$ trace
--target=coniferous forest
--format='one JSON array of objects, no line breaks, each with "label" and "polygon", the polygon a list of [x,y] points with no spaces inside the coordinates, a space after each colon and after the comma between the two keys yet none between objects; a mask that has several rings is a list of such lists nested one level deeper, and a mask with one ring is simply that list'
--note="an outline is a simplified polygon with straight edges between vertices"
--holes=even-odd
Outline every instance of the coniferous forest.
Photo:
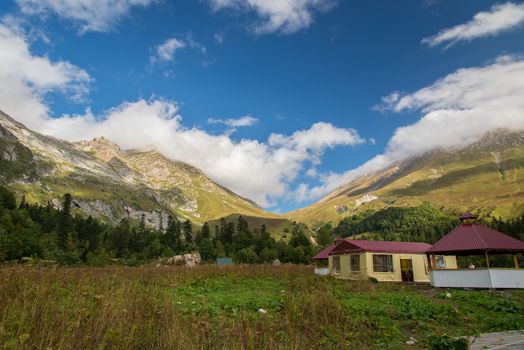
[{"label": "coniferous forest", "polygon": [[[116,225],[103,222],[90,216],[85,216],[72,210],[73,196],[65,193],[60,210],[49,203],[45,206],[26,202],[24,198],[17,202],[12,192],[0,185],[0,262],[18,260],[24,257],[52,261],[65,265],[80,265],[101,266],[116,263],[133,266],[150,262],[160,258],[198,251],[204,261],[212,261],[219,257],[232,257],[235,263],[269,263],[277,259],[284,263],[308,264],[315,253],[332,242],[335,236],[377,240],[435,242],[459,224],[455,216],[447,215],[428,205],[411,208],[389,208],[373,213],[364,213],[345,218],[334,228],[330,225],[321,226],[316,233],[317,246],[313,245],[303,230],[303,226],[294,224],[289,241],[275,240],[263,225],[251,228],[248,222],[241,216],[234,222],[221,218],[213,228],[207,222],[199,228],[188,220],[182,221],[170,216],[165,229],[156,229],[146,224],[144,216],[140,221],[124,218]],[[524,216],[507,221],[493,219],[487,223],[496,229],[523,240]]]},{"label": "coniferous forest", "polygon": [[[342,237],[356,236],[361,239],[396,241],[415,241],[433,244],[456,227],[459,223],[458,217],[460,213],[447,214],[427,204],[416,207],[403,208],[397,207],[391,207],[375,212],[365,212],[361,214],[350,216],[342,220],[334,230],[335,235]],[[481,218],[479,222],[490,226],[495,229],[521,240],[524,240],[524,214],[523,216],[505,221],[497,218]]]},{"label": "coniferous forest", "polygon": [[307,263],[316,251],[299,225],[295,225],[289,242],[275,241],[263,226],[251,229],[245,219],[240,216],[236,222],[228,222],[224,219],[220,220],[220,224],[212,228],[206,223],[199,229],[188,220],[180,221],[174,217],[170,217],[164,230],[155,229],[146,224],[143,216],[141,220],[123,219],[116,225],[105,223],[97,219],[72,212],[73,197],[69,194],[64,195],[61,208],[57,209],[49,203],[45,206],[26,202],[24,198],[18,204],[12,192],[0,185],[0,262],[18,260],[24,257],[54,261],[66,265],[81,265],[102,266],[117,262],[127,265],[139,265],[164,257],[196,251],[200,252],[203,261],[211,261],[218,257],[232,257],[236,263],[267,263],[279,258],[280,262]]}]

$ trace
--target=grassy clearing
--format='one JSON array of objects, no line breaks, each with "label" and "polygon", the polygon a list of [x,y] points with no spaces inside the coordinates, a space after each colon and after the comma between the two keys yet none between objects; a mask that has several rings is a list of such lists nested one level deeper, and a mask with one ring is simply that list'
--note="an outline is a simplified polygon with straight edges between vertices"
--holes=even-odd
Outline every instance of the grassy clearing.
[{"label": "grassy clearing", "polygon": [[[452,291],[452,298],[446,298],[445,291],[413,286],[344,281],[314,276],[312,267],[291,266],[244,266],[227,267],[203,266],[193,269],[175,267],[171,268],[38,268],[4,267],[0,271],[0,349],[234,349],[385,348],[398,349],[423,347],[430,334],[468,335],[485,332],[524,328],[524,291],[508,291],[492,293],[487,291]],[[421,341],[415,346],[404,345],[411,335]],[[267,310],[267,314],[258,312],[259,307]]]}]

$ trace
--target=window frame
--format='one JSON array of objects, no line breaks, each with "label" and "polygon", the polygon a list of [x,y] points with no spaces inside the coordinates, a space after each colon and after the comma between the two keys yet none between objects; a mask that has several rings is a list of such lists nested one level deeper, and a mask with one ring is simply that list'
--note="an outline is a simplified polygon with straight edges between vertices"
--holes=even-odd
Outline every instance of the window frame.
[{"label": "window frame", "polygon": [[340,274],[341,265],[340,262],[340,255],[333,255],[332,258],[332,265],[333,273],[336,274]]},{"label": "window frame", "polygon": [[[436,270],[437,269],[446,269],[446,261],[445,256],[441,255],[437,255],[435,259]],[[440,263],[439,261],[440,259]]]},{"label": "window frame", "polygon": [[[359,272],[361,271],[360,266],[360,255],[358,254],[353,254],[351,255],[350,256],[350,271],[353,272]],[[356,265],[355,263],[356,260]]]},{"label": "window frame", "polygon": [[[373,272],[380,273],[390,273],[394,272],[393,259],[393,255],[391,254],[373,254],[372,258],[373,266]],[[377,264],[377,263],[375,259],[380,257],[381,258],[386,257],[386,259],[389,264]],[[377,267],[381,267],[380,271],[379,269],[378,271]]]}]

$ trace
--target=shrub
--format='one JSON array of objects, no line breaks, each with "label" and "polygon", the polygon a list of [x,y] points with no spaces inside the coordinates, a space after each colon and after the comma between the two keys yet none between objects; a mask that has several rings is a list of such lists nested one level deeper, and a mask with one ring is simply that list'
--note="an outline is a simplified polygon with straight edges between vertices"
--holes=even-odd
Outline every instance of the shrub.
[{"label": "shrub", "polygon": [[469,350],[469,343],[467,339],[463,338],[455,338],[445,334],[443,335],[431,335],[428,339],[428,345],[431,350]]}]

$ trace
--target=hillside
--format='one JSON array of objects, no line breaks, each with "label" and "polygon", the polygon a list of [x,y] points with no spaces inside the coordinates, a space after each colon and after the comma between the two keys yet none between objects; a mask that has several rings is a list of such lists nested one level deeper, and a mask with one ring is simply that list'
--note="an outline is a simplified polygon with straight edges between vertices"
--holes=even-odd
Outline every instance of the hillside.
[{"label": "hillside", "polygon": [[0,111],[0,181],[6,184],[17,193],[26,195],[28,201],[44,203],[51,200],[56,206],[65,192],[73,193],[76,209],[91,215],[115,222],[124,217],[140,218],[143,213],[149,223],[156,226],[166,223],[170,214],[199,223],[236,213],[246,215],[265,217],[276,217],[273,214],[266,212],[250,201],[241,197],[210,180],[201,170],[184,163],[170,160],[151,150],[123,150],[105,138],[72,143],[32,131]]},{"label": "hillside", "polygon": [[[255,230],[253,229],[259,230],[265,224],[266,229],[275,240],[281,240],[288,241],[291,237],[294,227],[295,227],[293,222],[287,219],[279,217],[263,217],[257,216],[241,215],[248,223],[250,229]],[[237,223],[239,216],[238,214],[232,214],[224,218],[226,222],[230,222]],[[299,224],[307,238],[312,236],[312,232],[302,225]],[[220,219],[209,221],[211,229],[220,224]]]},{"label": "hillside", "polygon": [[480,214],[506,218],[516,217],[524,211],[524,132],[512,132],[504,130],[498,130],[487,135],[479,141],[463,149],[452,151],[436,151],[394,165],[377,173],[362,177],[337,189],[318,202],[308,207],[291,212],[285,215],[289,219],[306,223],[313,226],[323,222],[337,223],[343,218],[365,211],[374,211],[393,206],[398,207],[415,207],[427,202],[438,208],[459,212],[469,210]]}]

